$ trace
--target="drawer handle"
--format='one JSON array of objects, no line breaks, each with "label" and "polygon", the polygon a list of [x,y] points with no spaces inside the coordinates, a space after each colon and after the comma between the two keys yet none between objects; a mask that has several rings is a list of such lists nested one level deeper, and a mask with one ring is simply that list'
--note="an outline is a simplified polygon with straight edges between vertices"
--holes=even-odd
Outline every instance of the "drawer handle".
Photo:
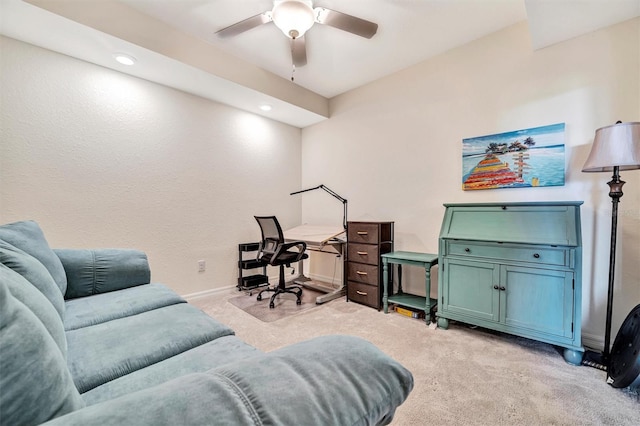
[{"label": "drawer handle", "polygon": [[360,275],[368,275],[367,272],[360,271],[356,271],[357,274]]},{"label": "drawer handle", "polygon": [[498,285],[494,285],[493,288],[493,289],[498,290],[499,289]]},{"label": "drawer handle", "polygon": [[357,254],[360,255],[368,255],[368,252],[362,251],[357,251]]},{"label": "drawer handle", "polygon": [[465,248],[464,251],[468,253],[470,252],[470,249],[469,248]]},{"label": "drawer handle", "polygon": [[367,296],[368,294],[368,293],[360,291],[356,291],[356,292],[358,295]]},{"label": "drawer handle", "polygon": [[502,291],[506,291],[506,288],[503,286],[501,286],[500,289]]},{"label": "drawer handle", "polygon": [[357,234],[360,235],[368,235],[368,232],[366,231],[357,231]]},{"label": "drawer handle", "polygon": [[536,253],[535,254],[534,252],[533,257],[537,259],[540,258],[540,254]]}]

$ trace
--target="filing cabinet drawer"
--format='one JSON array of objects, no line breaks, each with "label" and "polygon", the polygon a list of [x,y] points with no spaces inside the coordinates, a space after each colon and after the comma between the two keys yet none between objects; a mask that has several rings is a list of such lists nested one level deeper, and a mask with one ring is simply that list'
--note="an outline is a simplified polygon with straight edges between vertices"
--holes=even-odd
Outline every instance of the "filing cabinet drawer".
[{"label": "filing cabinet drawer", "polygon": [[351,281],[355,281],[372,285],[378,286],[380,280],[379,274],[379,270],[378,266],[369,265],[360,263],[351,262],[347,262],[347,280]]},{"label": "filing cabinet drawer", "polygon": [[350,223],[348,229],[348,234],[347,238],[350,243],[356,243],[377,244],[379,240],[379,228],[378,224],[374,223],[359,223]]},{"label": "filing cabinet drawer", "polygon": [[504,260],[522,261],[540,264],[544,264],[564,266],[569,266],[569,251],[561,248],[521,246],[486,242],[481,244],[475,242],[455,241],[448,241],[447,254],[459,256],[479,258],[492,258]]},{"label": "filing cabinet drawer", "polygon": [[379,287],[361,283],[349,281],[347,286],[348,292],[348,299],[355,302],[367,305],[372,307],[379,308],[380,302],[380,296]]},{"label": "filing cabinet drawer", "polygon": [[380,258],[379,247],[378,245],[364,244],[357,244],[353,243],[348,245],[348,249],[347,254],[349,261],[362,263],[375,265],[379,265]]}]

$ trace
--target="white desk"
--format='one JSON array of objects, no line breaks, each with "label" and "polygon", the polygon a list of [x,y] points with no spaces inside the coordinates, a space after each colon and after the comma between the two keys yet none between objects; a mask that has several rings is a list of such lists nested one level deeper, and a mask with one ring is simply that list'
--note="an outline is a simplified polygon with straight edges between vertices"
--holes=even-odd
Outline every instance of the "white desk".
[{"label": "white desk", "polygon": [[[343,247],[346,241],[346,232],[342,227],[336,226],[332,226],[310,225],[306,224],[295,227],[284,232],[285,241],[304,241],[307,245],[307,250],[335,254],[343,256]],[[330,284],[308,278],[304,274],[303,261],[299,261],[299,276],[294,279],[294,283],[312,289],[325,293],[325,294],[316,298],[316,303],[320,304],[345,295],[345,291],[344,278],[339,288],[335,288]]]}]

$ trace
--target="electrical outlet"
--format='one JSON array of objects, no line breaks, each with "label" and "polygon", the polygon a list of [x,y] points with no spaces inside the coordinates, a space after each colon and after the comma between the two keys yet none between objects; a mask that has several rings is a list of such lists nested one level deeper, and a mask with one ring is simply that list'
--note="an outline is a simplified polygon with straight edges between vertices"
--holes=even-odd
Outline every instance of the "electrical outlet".
[{"label": "electrical outlet", "polygon": [[205,260],[198,260],[198,272],[205,272],[206,268],[206,264]]}]

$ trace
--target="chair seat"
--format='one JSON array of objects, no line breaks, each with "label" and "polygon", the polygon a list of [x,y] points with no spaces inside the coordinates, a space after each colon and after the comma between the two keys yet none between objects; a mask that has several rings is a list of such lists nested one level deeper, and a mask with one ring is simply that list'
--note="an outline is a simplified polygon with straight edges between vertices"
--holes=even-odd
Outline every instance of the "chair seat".
[{"label": "chair seat", "polygon": [[272,264],[271,261],[272,254],[266,254],[261,258],[264,260],[275,266],[287,264],[300,260],[308,258],[308,256],[305,252],[302,256],[297,252],[293,252],[288,251],[280,254],[278,257]]}]

